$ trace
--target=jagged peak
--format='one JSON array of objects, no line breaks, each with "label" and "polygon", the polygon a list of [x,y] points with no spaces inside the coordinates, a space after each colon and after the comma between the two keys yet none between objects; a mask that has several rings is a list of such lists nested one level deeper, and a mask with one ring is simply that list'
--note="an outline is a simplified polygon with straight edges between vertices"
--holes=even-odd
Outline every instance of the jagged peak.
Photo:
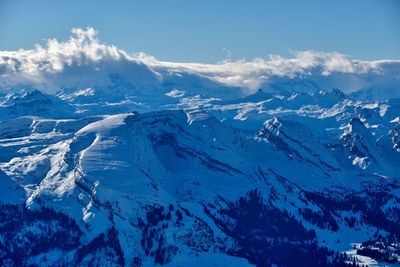
[{"label": "jagged peak", "polygon": [[207,112],[200,108],[195,108],[191,109],[185,110],[188,120],[188,123],[191,124],[194,122],[198,121],[202,121],[207,120],[210,116]]},{"label": "jagged peak", "polygon": [[2,105],[6,106],[10,106],[19,104],[35,102],[35,101],[46,102],[50,102],[52,98],[48,95],[36,89],[28,90],[23,89],[20,93],[15,93],[7,94],[4,99],[2,103]]},{"label": "jagged peak", "polygon": [[272,126],[278,128],[280,128],[282,125],[281,120],[276,117],[274,117],[268,120],[264,123],[264,126],[268,127]]},{"label": "jagged peak", "polygon": [[367,142],[371,141],[372,143],[372,134],[365,124],[361,119],[357,117],[353,117],[346,126],[343,135],[341,136],[342,140],[343,138],[347,138],[350,136],[356,137],[358,139],[367,139],[363,142]]},{"label": "jagged peak", "polygon": [[351,119],[348,125],[349,129],[348,127],[349,132],[355,133],[359,133],[362,134],[368,131],[366,126],[365,125],[361,120],[362,119],[358,118],[355,117]]},{"label": "jagged peak", "polygon": [[339,89],[333,88],[335,89],[332,89],[330,93],[338,97],[339,99],[343,100],[348,98],[346,94],[342,91]]}]

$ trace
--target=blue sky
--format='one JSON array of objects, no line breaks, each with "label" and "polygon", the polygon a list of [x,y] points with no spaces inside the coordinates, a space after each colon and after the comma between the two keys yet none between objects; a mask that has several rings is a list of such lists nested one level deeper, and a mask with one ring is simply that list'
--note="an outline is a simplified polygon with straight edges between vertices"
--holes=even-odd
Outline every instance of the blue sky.
[{"label": "blue sky", "polygon": [[301,50],[334,51],[350,55],[357,59],[400,59],[400,1],[392,0],[356,0],[317,1],[313,0],[301,1],[288,0],[272,1],[204,0],[200,1],[186,0],[110,1],[52,1],[48,0],[26,1],[10,1],[0,1],[0,50],[14,50],[22,48],[32,48],[35,43],[43,43],[50,37],[65,40],[69,37],[71,28],[91,26],[99,31],[99,38],[105,43],[114,44],[130,53],[143,52],[150,54],[162,60],[178,61],[215,62],[229,58],[234,59],[264,57],[270,54],[289,55],[291,50],[297,51]]}]

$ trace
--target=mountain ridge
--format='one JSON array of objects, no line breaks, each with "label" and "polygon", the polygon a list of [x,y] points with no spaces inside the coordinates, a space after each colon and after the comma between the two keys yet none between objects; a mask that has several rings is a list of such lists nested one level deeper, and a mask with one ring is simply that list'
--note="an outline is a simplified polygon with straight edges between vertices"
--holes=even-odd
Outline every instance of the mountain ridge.
[{"label": "mountain ridge", "polygon": [[[291,264],[285,253],[295,254],[297,263],[316,265],[337,265],[341,261],[338,253],[350,249],[350,243],[400,236],[397,230],[399,177],[397,166],[399,162],[396,114],[400,108],[399,101],[359,101],[337,90],[327,92],[270,94],[260,90],[253,95],[232,101],[177,93],[165,96],[171,102],[149,101],[146,108],[128,100],[119,103],[118,109],[108,102],[89,104],[62,94],[49,96],[39,90],[2,98],[3,108],[26,102],[45,106],[45,112],[31,116],[29,106],[16,117],[4,111],[0,131],[0,164],[3,189],[3,220],[9,221],[11,213],[23,223],[18,233],[25,241],[18,247],[8,247],[5,242],[0,244],[7,253],[0,258],[4,265],[39,263],[46,265],[69,263],[88,265],[90,261],[100,264],[146,266],[176,264],[202,260],[221,265],[230,261],[232,265],[267,266],[274,264]],[[55,235],[63,235],[71,241],[67,247],[45,246],[16,260],[10,250],[19,251],[45,233],[37,225],[46,220],[58,225],[66,215],[69,227],[81,232],[79,239],[62,230],[48,229]],[[15,228],[4,228],[1,240],[11,240]],[[59,119],[52,108],[69,110]],[[34,239],[28,241],[30,231],[34,233]],[[23,213],[38,219],[28,220]],[[283,247],[273,245],[279,239]],[[261,239],[255,241],[254,230]],[[90,90],[81,93],[93,96]],[[68,257],[64,261],[61,256],[66,253]],[[263,223],[256,223],[259,215]]]},{"label": "mountain ridge", "polygon": [[101,43],[93,29],[74,29],[72,37],[64,43],[51,38],[45,47],[16,51],[0,51],[0,266],[197,266],[340,266],[366,261],[381,266],[394,260],[387,255],[399,255],[400,225],[400,138],[399,61],[359,61],[342,54],[310,51],[296,52],[293,58],[271,56],[267,59],[228,61],[212,64],[164,62],[144,54],[130,55],[115,46]]}]

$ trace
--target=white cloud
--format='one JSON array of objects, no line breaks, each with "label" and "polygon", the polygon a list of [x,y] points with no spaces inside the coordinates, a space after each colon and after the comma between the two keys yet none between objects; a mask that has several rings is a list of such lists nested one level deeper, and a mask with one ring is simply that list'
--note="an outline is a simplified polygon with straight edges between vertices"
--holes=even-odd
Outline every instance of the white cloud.
[{"label": "white cloud", "polygon": [[[354,60],[348,56],[335,52],[329,53],[310,51],[293,52],[293,58],[286,58],[276,55],[271,55],[267,58],[256,58],[250,61],[242,60],[226,60],[217,64],[179,63],[160,61],[153,57],[142,53],[130,55],[113,45],[105,45],[98,40],[96,31],[92,28],[81,29],[72,29],[72,37],[64,43],[50,38],[45,46],[36,45],[34,49],[13,51],[0,51],[0,85],[3,90],[8,90],[20,86],[31,86],[53,92],[65,87],[78,87],[83,88],[110,84],[107,74],[116,73],[128,78],[133,84],[140,86],[158,86],[162,80],[172,73],[187,74],[195,74],[228,86],[240,87],[249,90],[254,90],[273,82],[277,79],[287,77],[287,79],[310,79],[316,82],[323,81],[320,86],[342,86],[345,91],[353,91],[364,87],[376,79],[381,81],[384,75],[393,75],[393,67],[399,73],[400,61],[366,61]],[[339,75],[341,80],[335,77]]]}]

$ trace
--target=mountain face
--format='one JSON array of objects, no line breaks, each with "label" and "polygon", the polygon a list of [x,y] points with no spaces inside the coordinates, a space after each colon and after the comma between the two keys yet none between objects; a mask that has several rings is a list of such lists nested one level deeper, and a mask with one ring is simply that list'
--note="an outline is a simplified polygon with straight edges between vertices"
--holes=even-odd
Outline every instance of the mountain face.
[{"label": "mountain face", "polygon": [[400,252],[400,97],[399,61],[359,61],[338,53],[298,52],[290,60],[277,56],[249,61],[226,61],[215,64],[177,63],[160,61],[147,55],[130,55],[114,46],[101,43],[93,29],[73,29],[73,35],[66,43],[51,39],[45,47],[37,46],[32,50],[0,51],[0,266],[317,266],[382,265],[398,263]]},{"label": "mountain face", "polygon": [[352,249],[350,244],[369,241],[398,242],[400,237],[399,183],[400,167],[399,120],[400,102],[395,99],[384,101],[360,101],[337,90],[313,92],[291,92],[267,93],[261,90],[242,98],[220,98],[167,87],[144,94],[136,94],[134,88],[120,80],[116,81],[115,100],[98,88],[70,89],[51,95],[35,90],[5,95],[0,100],[0,230],[0,266],[54,266],[69,265],[92,266],[210,266],[341,266],[352,261],[338,253]]}]

